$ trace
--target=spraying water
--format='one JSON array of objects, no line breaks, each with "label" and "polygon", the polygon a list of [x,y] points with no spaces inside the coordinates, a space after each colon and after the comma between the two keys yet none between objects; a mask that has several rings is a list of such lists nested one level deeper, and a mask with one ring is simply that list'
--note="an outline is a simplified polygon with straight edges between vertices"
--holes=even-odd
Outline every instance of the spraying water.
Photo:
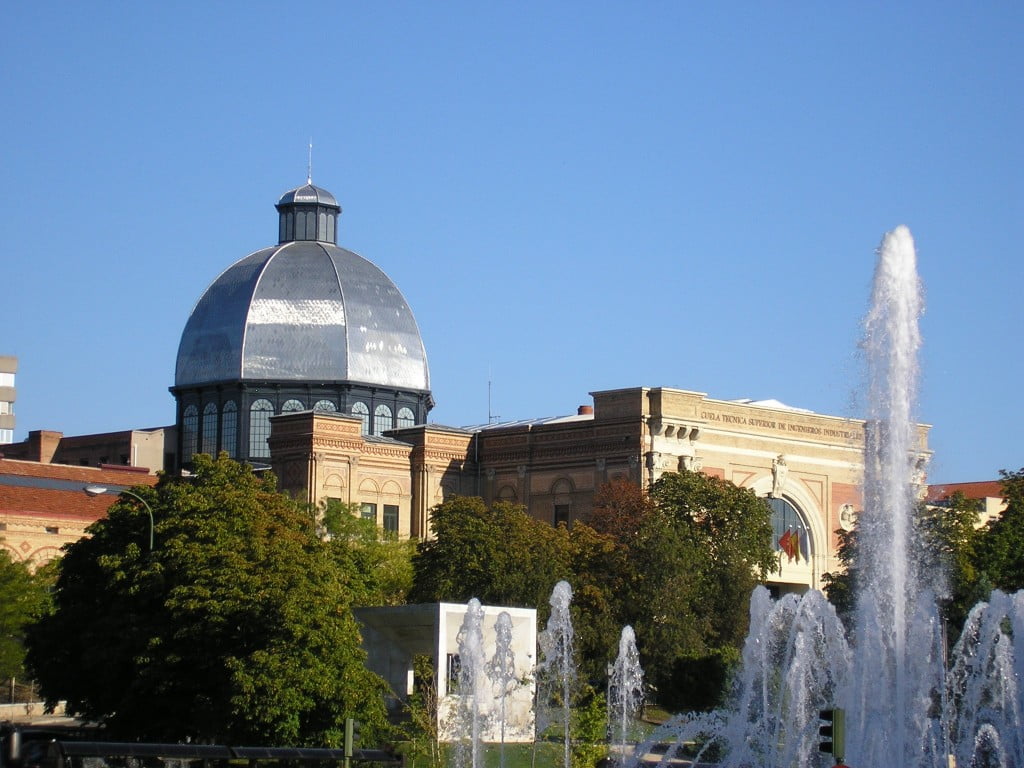
[{"label": "spraying water", "polygon": [[460,664],[458,678],[458,715],[456,719],[458,726],[455,756],[457,768],[483,768],[482,743],[486,700],[483,637],[482,629],[484,612],[479,600],[473,598],[468,603],[467,610],[457,636]]},{"label": "spraying water", "polygon": [[618,746],[619,762],[624,763],[631,724],[640,711],[643,701],[643,672],[640,665],[634,632],[631,626],[625,626],[621,633],[618,655],[611,671],[608,689],[609,706],[608,711],[610,737]]},{"label": "spraying water", "polygon": [[917,446],[914,408],[918,375],[917,356],[921,341],[917,323],[923,309],[914,246],[909,229],[901,226],[886,235],[881,243],[873,284],[871,307],[864,321],[864,347],[867,357],[869,410],[865,461],[864,508],[858,521],[859,569],[865,576],[859,588],[852,688],[848,701],[851,735],[864,734],[867,724],[885,718],[896,726],[849,744],[852,754],[864,755],[872,766],[895,755],[911,757],[920,753],[913,723],[920,721],[920,708],[929,706],[929,691],[942,680],[908,678],[908,650],[929,656],[936,650],[920,630],[932,625],[936,632],[940,628],[932,596],[921,592],[919,567],[911,555],[910,528],[915,501],[912,480]]},{"label": "spraying water", "polygon": [[513,639],[513,625],[511,615],[506,611],[502,611],[498,616],[495,623],[496,647],[495,654],[488,666],[488,675],[492,683],[498,703],[498,718],[500,729],[500,767],[505,768],[505,745],[508,698],[517,683],[515,672],[515,657],[512,649]]},{"label": "spraying water", "polygon": [[948,664],[943,654],[943,630],[931,585],[940,583],[935,564],[912,543],[916,473],[920,459],[914,411],[917,389],[918,320],[923,307],[912,237],[904,226],[886,234],[879,249],[870,309],[864,324],[870,402],[865,459],[864,509],[858,521],[857,600],[854,628],[847,634],[831,605],[816,591],[772,601],[763,586],[754,591],[750,607],[750,632],[745,644],[732,709],[675,719],[656,731],[650,742],[705,743],[695,763],[721,748],[720,765],[772,768],[818,768],[825,759],[818,752],[818,710],[837,707],[846,709],[846,761],[855,768],[948,768],[951,755],[959,767],[1024,768],[1024,591],[1011,596],[997,592],[973,609]]},{"label": "spraying water", "polygon": [[571,763],[571,706],[576,674],[573,652],[573,627],[569,609],[572,598],[572,587],[563,580],[556,584],[550,597],[551,613],[546,628],[539,636],[540,656],[536,669],[538,681],[538,712],[549,713],[545,718],[538,717],[538,736],[552,721],[556,712],[563,728],[564,768],[569,768]]}]

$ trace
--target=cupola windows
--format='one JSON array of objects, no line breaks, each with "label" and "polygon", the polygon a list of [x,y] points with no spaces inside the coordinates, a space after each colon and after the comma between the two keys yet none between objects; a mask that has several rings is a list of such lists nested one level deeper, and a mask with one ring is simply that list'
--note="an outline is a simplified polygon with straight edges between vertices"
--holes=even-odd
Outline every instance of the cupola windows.
[{"label": "cupola windows", "polygon": [[284,195],[276,206],[279,213],[279,243],[298,241],[316,241],[337,244],[337,218],[341,210],[333,196],[324,190],[309,183],[305,186],[295,189]]},{"label": "cupola windows", "polygon": [[307,208],[289,208],[281,211],[279,217],[279,243],[294,241],[318,241],[336,244],[336,212],[319,206]]}]

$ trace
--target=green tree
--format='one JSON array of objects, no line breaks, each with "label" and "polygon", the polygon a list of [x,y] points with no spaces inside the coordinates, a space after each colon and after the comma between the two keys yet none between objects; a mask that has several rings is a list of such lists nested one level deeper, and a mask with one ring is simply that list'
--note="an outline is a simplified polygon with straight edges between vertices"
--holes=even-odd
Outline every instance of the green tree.
[{"label": "green tree", "polygon": [[52,567],[45,566],[35,573],[24,561],[14,561],[6,549],[0,549],[0,679],[24,678],[26,674],[25,667],[25,637],[27,628],[47,612],[49,604],[49,588],[54,580]]},{"label": "green tree", "polygon": [[466,602],[475,597],[485,604],[524,607],[544,607],[556,582],[562,579],[571,579],[569,556],[564,532],[530,516],[523,507],[502,501],[495,502],[489,509],[481,498],[456,496],[433,508],[431,520],[435,538],[421,542],[413,558],[414,582],[409,598],[411,603],[441,601]]},{"label": "green tree", "polygon": [[825,585],[824,592],[847,627],[851,626],[851,619],[856,609],[857,553],[857,524],[850,530],[840,529],[836,531],[839,543],[836,554],[837,558],[842,565],[842,570],[822,574],[822,579]]},{"label": "green tree", "polygon": [[1024,468],[1013,472],[1001,471],[1002,491],[1006,506],[1002,514],[990,522],[983,530],[978,542],[978,566],[993,587],[1009,592],[1024,588]]},{"label": "green tree", "polygon": [[646,672],[663,704],[680,707],[689,705],[684,692],[674,691],[671,685],[678,665],[685,664],[691,675],[695,659],[705,659],[710,671],[720,669],[723,659],[733,658],[727,649],[739,647],[747,631],[749,598],[754,586],[775,566],[777,557],[771,546],[770,507],[750,490],[702,473],[686,472],[664,474],[649,490],[656,511],[645,518],[632,550],[632,574],[635,581],[629,618],[637,633],[637,641]]},{"label": "green tree", "polygon": [[914,523],[915,551],[926,554],[925,568],[930,561],[939,565],[938,574],[933,566],[925,572],[932,573],[931,587],[940,603],[952,643],[958,637],[970,608],[980,599],[987,597],[987,591],[982,595],[980,574],[977,569],[977,548],[981,533],[976,529],[981,502],[966,497],[958,492],[941,504],[930,505],[922,503],[917,507]]},{"label": "green tree", "polygon": [[601,692],[588,685],[580,694],[577,702],[571,714],[571,768],[592,768],[600,763],[608,752],[607,733],[608,717],[605,697]]},{"label": "green tree", "polygon": [[616,658],[622,624],[622,595],[625,560],[625,550],[618,546],[614,537],[600,533],[582,522],[576,522],[571,529],[560,528],[569,556],[570,574],[567,578],[573,588],[573,598],[570,609],[573,622],[578,671],[582,679],[591,681],[595,685],[603,683],[607,675],[607,665]]},{"label": "green tree", "polygon": [[438,734],[438,700],[436,680],[432,658],[428,655],[418,655],[413,658],[414,688],[405,705],[405,712],[408,718],[404,728],[402,754],[410,768],[417,768],[421,765],[431,768],[439,768],[442,763],[442,754]]},{"label": "green tree", "polygon": [[29,661],[49,705],[63,699],[72,713],[104,723],[114,737],[168,741],[184,740],[287,745],[339,745],[346,715],[360,718],[371,738],[384,727],[383,681],[366,670],[356,625],[349,609],[349,581],[315,531],[313,515],[276,490],[274,479],[221,456],[217,461],[201,454],[194,459],[194,476],[185,480],[165,479],[155,488],[133,488],[148,501],[156,519],[156,547],[147,551],[148,522],[133,499],[120,499],[106,517],[89,528],[90,536],[66,547],[55,592],[55,611],[36,625],[29,636]]},{"label": "green tree", "polygon": [[[976,528],[979,508],[977,502],[957,493],[940,504],[919,504],[913,509],[911,550],[920,554],[920,572],[940,603],[943,617],[946,621],[951,641],[957,638],[970,607],[987,595],[978,567],[978,548],[981,534]],[[839,543],[837,556],[844,570],[823,574],[826,595],[847,627],[851,626],[858,592],[858,528],[855,524],[854,529],[838,531]]]},{"label": "green tree", "polygon": [[372,520],[361,519],[356,505],[331,501],[325,507],[321,516],[323,531],[326,535],[327,545],[341,572],[349,576],[348,584],[352,605],[359,606],[405,605],[413,580],[412,558],[417,544],[413,539],[399,539],[396,534],[385,531]]}]

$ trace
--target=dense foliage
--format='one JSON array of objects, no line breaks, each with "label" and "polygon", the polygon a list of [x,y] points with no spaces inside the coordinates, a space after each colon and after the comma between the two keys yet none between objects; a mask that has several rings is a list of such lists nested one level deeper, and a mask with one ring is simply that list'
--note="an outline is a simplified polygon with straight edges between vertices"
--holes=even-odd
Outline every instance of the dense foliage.
[{"label": "dense foliage", "polygon": [[217,460],[196,456],[193,478],[163,481],[154,489],[141,487],[134,490],[148,501],[156,521],[156,547],[148,552],[148,520],[133,499],[122,498],[88,531],[91,535],[67,547],[55,589],[55,610],[29,634],[29,660],[48,704],[65,699],[70,712],[106,724],[113,737],[172,742],[182,740],[288,745],[339,745],[346,715],[360,718],[369,732],[384,727],[383,682],[365,669],[356,625],[349,610],[353,584],[362,580],[338,568],[338,557],[317,535],[312,514],[275,490],[273,478],[223,457]]},{"label": "dense foliage", "polygon": [[559,580],[569,577],[569,564],[564,531],[542,523],[528,515],[522,507],[501,500],[488,508],[480,498],[457,496],[435,507],[431,519],[435,538],[421,542],[413,559],[414,581],[410,602],[428,602],[440,600],[463,602],[475,597],[485,604],[527,607],[538,607],[546,604],[553,585]]},{"label": "dense foliage", "polygon": [[765,500],[722,479],[693,472],[664,474],[649,490],[656,512],[647,516],[630,553],[635,587],[623,618],[635,628],[645,673],[656,690],[659,703],[674,709],[706,707],[717,703],[717,697],[680,686],[680,680],[693,675],[714,680],[716,689],[722,691],[747,630],[749,597],[753,588],[778,562],[771,544],[770,509]]},{"label": "dense foliage", "polygon": [[[1007,507],[1002,514],[982,527],[978,527],[979,502],[957,493],[940,504],[919,504],[915,510],[913,532],[913,550],[925,554],[938,568],[925,568],[930,580],[929,586],[937,596],[952,641],[958,636],[968,612],[976,602],[987,599],[991,589],[998,588],[1008,592],[1024,589],[1024,469],[1014,472],[1001,471],[1003,496]],[[854,612],[858,578],[857,561],[857,527],[850,531],[841,531],[838,556],[844,567],[843,571],[824,575],[827,596],[846,620]]]},{"label": "dense foliage", "polygon": [[25,677],[25,635],[28,627],[46,612],[49,602],[49,588],[52,584],[54,567],[49,564],[34,573],[27,562],[14,561],[6,549],[0,549],[0,680],[20,679]]},{"label": "dense foliage", "polygon": [[421,543],[414,559],[413,601],[466,601],[473,596],[488,604],[539,607],[543,622],[550,593],[558,580],[568,580],[573,587],[572,610],[580,669],[585,679],[604,680],[607,664],[615,659],[621,627],[633,625],[647,677],[663,703],[685,706],[689,701],[674,690],[671,681],[705,663],[721,687],[729,668],[721,661],[737,657],[733,651],[745,635],[750,590],[777,561],[771,547],[770,510],[764,500],[723,480],[688,472],[663,476],[647,494],[635,484],[619,480],[599,490],[591,519],[555,528],[530,516],[522,507],[499,501],[488,508],[480,498],[456,497],[435,508],[432,518],[436,539]]},{"label": "dense foliage", "polygon": [[1006,507],[1000,516],[988,523],[977,543],[978,561],[977,569],[992,587],[1008,592],[1024,589],[1024,467],[1014,472],[1001,471],[1002,489]]},{"label": "dense foliage", "polygon": [[321,516],[321,533],[325,534],[328,549],[339,570],[339,576],[345,579],[353,606],[405,605],[413,580],[412,558],[416,547],[415,540],[402,539],[378,526],[375,521],[361,518],[356,504],[343,504],[333,500],[324,506]]}]

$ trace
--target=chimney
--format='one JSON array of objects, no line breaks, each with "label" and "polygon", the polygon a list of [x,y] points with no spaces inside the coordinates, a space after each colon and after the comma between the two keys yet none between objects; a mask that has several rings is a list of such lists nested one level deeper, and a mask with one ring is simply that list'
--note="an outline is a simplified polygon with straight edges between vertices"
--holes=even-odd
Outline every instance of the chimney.
[{"label": "chimney", "polygon": [[580,405],[577,411],[577,415],[593,415],[594,409],[592,405]]},{"label": "chimney", "polygon": [[28,438],[29,448],[28,460],[43,463],[51,463],[53,457],[63,436],[61,432],[46,430],[35,430],[29,432]]}]

